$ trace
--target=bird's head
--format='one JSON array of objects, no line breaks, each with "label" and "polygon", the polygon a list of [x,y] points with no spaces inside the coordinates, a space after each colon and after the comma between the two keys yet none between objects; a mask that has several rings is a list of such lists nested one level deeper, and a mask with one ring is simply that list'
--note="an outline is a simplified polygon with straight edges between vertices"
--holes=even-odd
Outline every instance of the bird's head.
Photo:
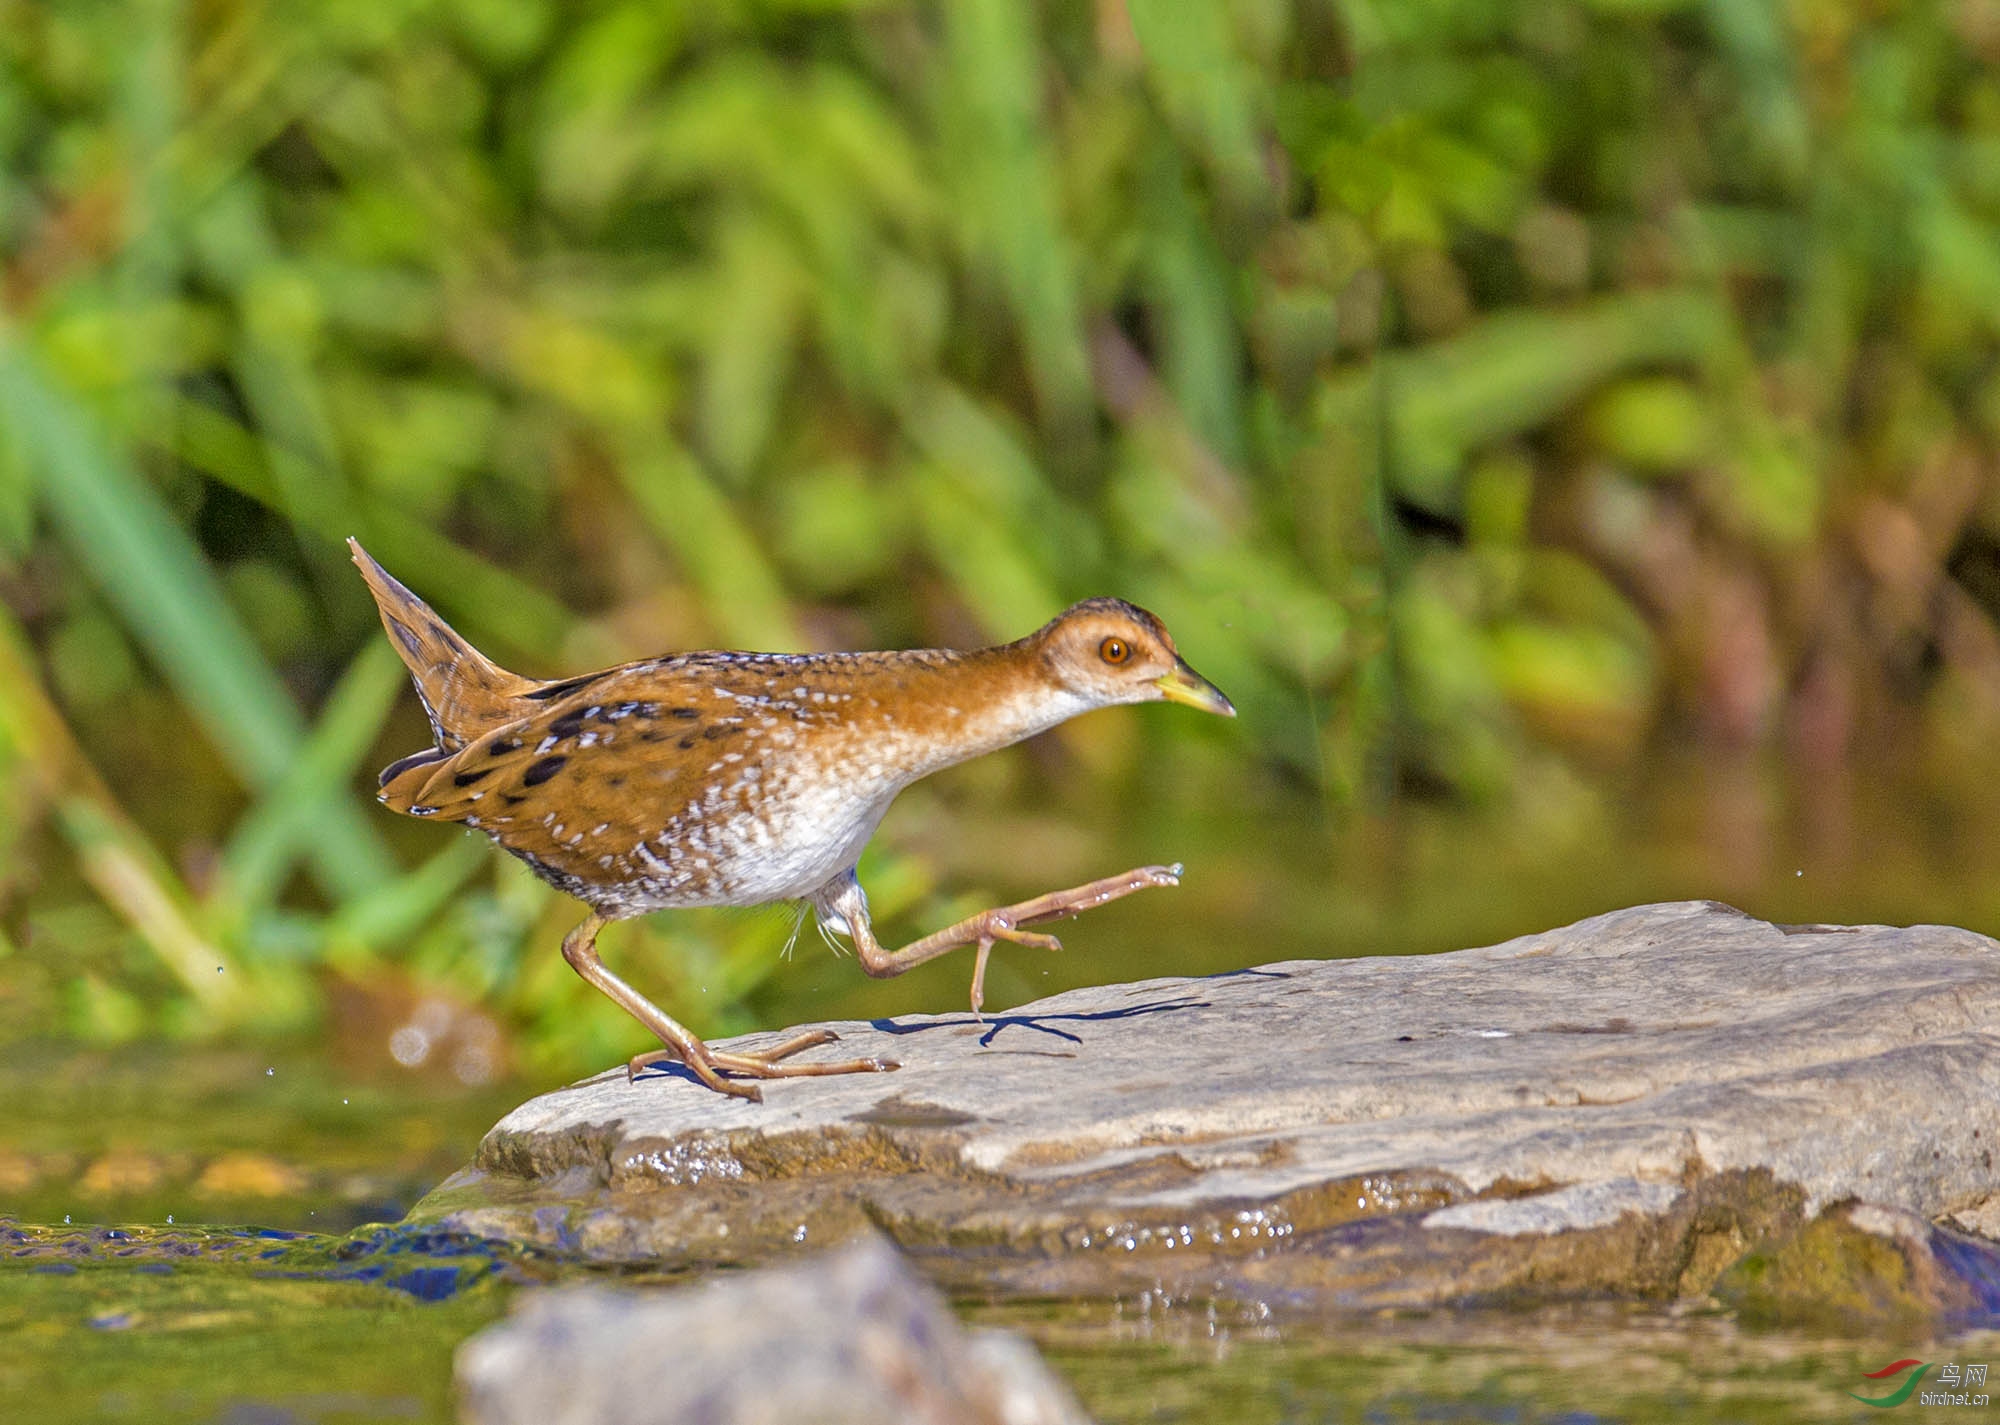
[{"label": "bird's head", "polygon": [[1117,598],[1094,598],[1071,607],[1036,634],[1044,660],[1060,684],[1074,694],[1100,705],[1170,700],[1223,716],[1235,716],[1234,706],[1222,692],[1195,671],[1179,655],[1163,623],[1150,612]]}]

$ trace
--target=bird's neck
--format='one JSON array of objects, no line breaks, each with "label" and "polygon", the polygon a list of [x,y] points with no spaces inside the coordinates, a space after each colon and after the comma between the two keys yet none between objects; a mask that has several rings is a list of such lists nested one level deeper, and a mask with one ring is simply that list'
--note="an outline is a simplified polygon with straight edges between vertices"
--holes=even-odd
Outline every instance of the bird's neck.
[{"label": "bird's neck", "polygon": [[892,726],[910,739],[910,780],[1030,738],[1090,709],[1094,705],[1056,682],[1036,650],[1026,642],[959,655],[937,666],[913,670],[902,690],[906,694],[885,710]]}]

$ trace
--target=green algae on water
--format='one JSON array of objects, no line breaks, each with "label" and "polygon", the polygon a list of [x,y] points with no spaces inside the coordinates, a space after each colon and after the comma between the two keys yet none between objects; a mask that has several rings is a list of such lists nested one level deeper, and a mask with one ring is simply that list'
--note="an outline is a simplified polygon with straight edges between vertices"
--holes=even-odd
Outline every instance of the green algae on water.
[{"label": "green algae on water", "polygon": [[451,1354],[464,1338],[505,1312],[507,1279],[520,1279],[504,1261],[468,1244],[427,1241],[388,1229],[339,1238],[246,1229],[51,1229],[0,1224],[0,1418],[63,1425],[87,1421],[173,1422],[245,1419],[335,1425],[365,1421],[450,1421]]}]

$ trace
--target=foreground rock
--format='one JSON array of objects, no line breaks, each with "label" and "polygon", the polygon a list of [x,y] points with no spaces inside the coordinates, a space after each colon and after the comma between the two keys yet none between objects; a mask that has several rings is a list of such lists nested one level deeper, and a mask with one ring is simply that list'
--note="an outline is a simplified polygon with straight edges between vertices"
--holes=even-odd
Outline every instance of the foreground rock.
[{"label": "foreground rock", "polygon": [[456,1372],[463,1417],[471,1425],[880,1425],[1088,1425],[1082,1409],[1026,1341],[1009,1333],[960,1328],[943,1299],[877,1237],[810,1261],[669,1291],[646,1292],[589,1286],[529,1295],[513,1317],[474,1336],[458,1352]]},{"label": "foreground rock", "polygon": [[1753,1315],[1990,1319],[2000,1308],[2000,1273],[1985,1235],[2000,1237],[2000,944],[1950,927],[1776,927],[1708,902],[1637,907],[1498,946],[1430,957],[1282,963],[1213,978],[1160,980],[1071,992],[978,1022],[967,1013],[840,1026],[838,1053],[897,1057],[900,1073],[772,1083],[762,1105],[714,1095],[674,1073],[627,1083],[621,1069],[524,1104],[486,1136],[475,1162],[417,1209],[448,1226],[605,1260],[746,1261],[880,1227],[948,1284],[1018,1292],[1098,1295],[1147,1291],[1337,1308],[1412,1307],[1609,1293],[1652,1299],[1715,1297]]}]

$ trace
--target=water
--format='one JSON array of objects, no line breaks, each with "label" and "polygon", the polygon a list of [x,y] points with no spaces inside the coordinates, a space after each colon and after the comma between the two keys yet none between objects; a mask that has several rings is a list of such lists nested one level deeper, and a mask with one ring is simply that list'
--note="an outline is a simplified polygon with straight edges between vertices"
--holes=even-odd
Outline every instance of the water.
[{"label": "water", "polygon": [[[540,1084],[502,1083],[480,1090],[388,1070],[389,1054],[336,1043],[242,1050],[137,1046],[112,1052],[17,1040],[0,1048],[0,1419],[228,1422],[232,1425],[451,1419],[450,1355],[522,1290],[583,1273],[578,1266],[384,1226],[468,1157],[485,1127]],[[1187,861],[1188,880],[1059,927],[1070,948],[1057,957],[1002,946],[987,977],[992,1010],[1085,982],[1223,970],[1296,956],[1416,952],[1489,942],[1640,900],[1713,896],[1775,920],[1934,920],[2000,929],[2000,817],[1978,797],[1981,776],[1790,782],[1766,767],[1685,761],[1609,798],[1554,778],[1533,801],[1487,819],[1414,807],[1369,823],[1263,789],[1182,777],[1135,814],[1076,805],[1000,819],[975,814],[949,783],[904,814],[904,833],[942,857],[946,882],[1024,894],[1149,861]],[[1748,1421],[1877,1419],[1863,1374],[1902,1358],[2000,1366],[2000,1335],[1929,1341],[1744,1332],[1723,1317],[1614,1308],[1360,1320],[1301,1317],[1253,1305],[1138,1300],[1075,1303],[965,1301],[968,1318],[1026,1332],[1102,1421]],[[757,992],[761,1022],[943,1010],[962,1004],[969,966],[953,957],[897,981],[871,982],[848,960],[804,950]]]},{"label": "water", "polygon": [[472,1093],[427,1080],[388,1082],[334,1073],[320,1054],[161,1048],[100,1052],[20,1042],[0,1053],[0,1097],[11,1105],[0,1160],[0,1421],[220,1421],[232,1425],[451,1419],[450,1354],[460,1340],[503,1313],[513,1290],[557,1275],[551,1265],[477,1244],[384,1226],[462,1161],[485,1128],[522,1094],[518,1085]]},{"label": "water", "polygon": [[488,1257],[439,1254],[441,1244],[398,1241],[389,1233],[347,1239],[243,1229],[40,1229],[0,1225],[0,1416],[21,1421],[211,1421],[242,1425],[391,1420],[450,1420],[450,1353],[459,1340],[505,1312],[505,1276],[527,1280]]},{"label": "water", "polygon": [[[9,1419],[48,1421],[195,1421],[242,1425],[451,1420],[451,1354],[466,1336],[502,1315],[515,1292],[582,1271],[446,1236],[376,1228],[341,1237],[243,1229],[29,1228],[0,1224],[0,1407]],[[1854,1397],[1885,1393],[1864,1374],[1909,1355],[1930,1364],[2000,1365],[2000,1334],[1975,1334],[1939,1341],[1832,1339],[1740,1331],[1724,1318],[1599,1305],[1510,1314],[1454,1313],[1367,1320],[1292,1317],[1257,1307],[1141,1301],[959,1303],[968,1320],[1030,1336],[1103,1425],[1145,1422],[1564,1422],[1864,1421],[1879,1413]]]},{"label": "water", "polygon": [[1199,1309],[1177,1313],[1136,1309],[1129,1303],[1107,1309],[1072,1305],[1001,1309],[985,1319],[1027,1330],[1104,1425],[1223,1420],[1239,1425],[1317,1422],[1472,1422],[1488,1425],[1588,1425],[1592,1422],[1672,1421],[1679,1425],[1876,1420],[1882,1412],[1853,1398],[1885,1393],[1863,1375],[1911,1353],[1932,1364],[1933,1381],[1944,1361],[2000,1367],[2000,1335],[1978,1334],[1921,1343],[1818,1339],[1782,1333],[1746,1334],[1722,1318],[1665,1314],[1603,1304],[1525,1314],[1453,1313],[1385,1320],[1247,1322]]},{"label": "water", "polygon": [[281,1052],[149,1045],[94,1051],[53,1041],[0,1044],[0,1101],[8,1105],[0,1146],[0,1212],[18,1222],[112,1225],[238,1223],[325,1233],[398,1218],[425,1192],[466,1160],[482,1132],[526,1092],[518,1083],[472,1091],[438,1080],[341,1074],[315,1046],[289,1046]]}]

